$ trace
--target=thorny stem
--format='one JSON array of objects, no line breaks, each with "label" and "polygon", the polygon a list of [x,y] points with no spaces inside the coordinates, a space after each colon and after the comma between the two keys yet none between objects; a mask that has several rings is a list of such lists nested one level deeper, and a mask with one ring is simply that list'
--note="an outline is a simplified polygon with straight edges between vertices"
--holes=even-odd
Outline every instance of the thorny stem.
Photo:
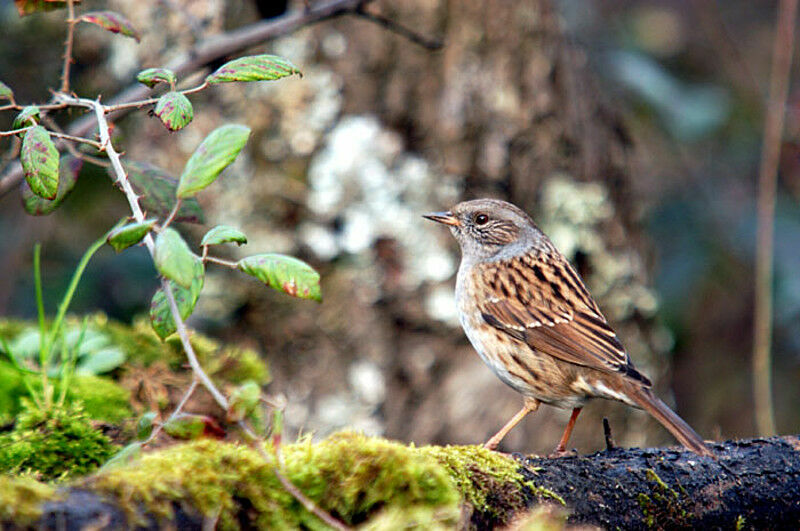
[{"label": "thorny stem", "polygon": [[769,436],[775,434],[775,426],[771,378],[772,306],[774,217],[775,209],[777,170],[779,165],[784,118],[794,43],[794,28],[799,0],[781,0],[778,9],[771,70],[769,96],[765,116],[764,131],[758,188],[757,248],[756,253],[753,365],[753,387],[756,428],[759,435]]},{"label": "thorny stem", "polygon": [[[143,222],[145,218],[138,201],[139,198],[133,189],[110,138],[108,124],[105,117],[106,107],[98,101],[59,94],[57,98],[67,103],[92,109],[96,116],[102,147],[107,152],[116,180],[126,197],[130,207],[137,222]],[[195,375],[222,408],[227,411],[228,407],[228,402],[224,395],[219,391],[200,365],[189,339],[189,335],[184,322],[180,315],[170,283],[162,278],[162,287],[165,293],[176,328],[190,364]],[[145,245],[152,257],[154,253],[154,241],[151,234],[147,234],[144,239]]]},{"label": "thorny stem", "polygon": [[62,76],[61,92],[65,93],[69,93],[69,86],[70,68],[72,61],[72,52],[73,46],[74,28],[77,22],[74,17],[74,0],[67,0],[68,13],[67,22],[67,35],[65,45],[64,62]]}]

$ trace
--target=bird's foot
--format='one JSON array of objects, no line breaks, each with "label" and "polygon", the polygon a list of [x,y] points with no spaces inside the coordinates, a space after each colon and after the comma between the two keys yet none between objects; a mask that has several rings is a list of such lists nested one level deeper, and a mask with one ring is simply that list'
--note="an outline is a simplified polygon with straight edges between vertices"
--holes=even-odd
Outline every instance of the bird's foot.
[{"label": "bird's foot", "polygon": [[551,458],[559,458],[564,457],[579,456],[577,449],[566,450],[565,448],[557,447],[546,457]]}]

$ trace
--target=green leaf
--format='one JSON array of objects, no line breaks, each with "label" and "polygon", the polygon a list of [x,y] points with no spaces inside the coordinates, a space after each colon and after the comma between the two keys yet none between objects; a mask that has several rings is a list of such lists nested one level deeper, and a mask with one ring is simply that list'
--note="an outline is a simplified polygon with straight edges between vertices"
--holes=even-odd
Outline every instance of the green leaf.
[{"label": "green leaf", "polygon": [[154,218],[140,222],[132,223],[118,228],[110,232],[107,238],[107,242],[118,252],[119,252],[140,242],[152,229],[158,220]]},{"label": "green leaf", "polygon": [[201,246],[215,245],[227,243],[236,243],[240,245],[247,243],[247,239],[244,233],[234,227],[223,225],[218,225],[209,230],[204,236],[201,242]]},{"label": "green leaf", "polygon": [[292,296],[296,297],[321,301],[320,275],[306,263],[293,257],[277,254],[260,254],[247,257],[241,260],[237,264],[238,269],[257,278],[272,288],[281,290]]},{"label": "green leaf", "polygon": [[129,444],[115,454],[101,467],[100,471],[105,471],[129,464],[138,458],[141,454],[142,442],[137,441]]},{"label": "green leaf", "polygon": [[154,109],[155,114],[170,131],[176,131],[181,129],[193,120],[193,109],[191,104],[187,97],[181,93],[172,91],[165,94],[160,97]]},{"label": "green leaf", "polygon": [[34,194],[26,180],[21,183],[21,195],[23,207],[28,214],[39,216],[49,214],[55,210],[72,191],[78,179],[84,161],[68,155],[61,158],[59,174],[58,190],[55,198],[51,200],[45,199]]},{"label": "green leaf", "polygon": [[40,115],[40,111],[38,107],[33,105],[24,107],[20,113],[15,118],[12,124],[12,129],[18,129],[39,123]]},{"label": "green leaf", "polygon": [[[129,180],[134,190],[140,197],[140,205],[147,212],[160,218],[166,218],[171,212],[175,204],[178,182],[177,178],[171,175],[164,170],[151,164],[132,161],[126,164]],[[204,223],[204,216],[199,204],[195,198],[186,198],[182,202],[174,221],[181,222]]]},{"label": "green leaf", "polygon": [[106,30],[115,33],[134,38],[137,42],[140,41],[140,34],[128,19],[124,16],[118,13],[111,11],[96,11],[83,14],[78,19],[79,23],[81,21],[97,25]]},{"label": "green leaf", "polygon": [[138,440],[143,441],[149,438],[152,433],[157,416],[157,412],[149,411],[151,412],[144,413],[137,423],[137,431],[136,436]]},{"label": "green leaf", "polygon": [[245,82],[275,80],[295,74],[303,75],[298,68],[287,60],[277,56],[264,54],[265,55],[246,56],[228,62],[206,77],[206,82],[210,84],[241,81]]},{"label": "green leaf", "polygon": [[176,193],[179,198],[191,197],[212,183],[224,168],[233,162],[247,141],[251,130],[247,127],[235,124],[229,124],[220,127],[209,134],[198,147],[188,161],[181,176]]},{"label": "green leaf", "polygon": [[155,240],[154,261],[159,272],[166,278],[186,288],[190,288],[194,275],[195,257],[179,233],[171,228],[166,228],[159,233]]},{"label": "green leaf", "polygon": [[126,361],[126,355],[122,350],[116,347],[109,347],[94,352],[83,357],[76,367],[77,374],[86,374],[97,375],[110,372],[119,367]]},{"label": "green leaf", "polygon": [[[182,287],[175,283],[170,281],[171,286],[181,318],[185,320],[191,315],[204,285],[204,267],[201,259],[195,259],[192,284],[188,289]],[[176,326],[173,318],[163,289],[159,288],[151,300],[150,317],[152,328],[162,340],[167,338],[176,331]]]},{"label": "green leaf", "polygon": [[0,100],[13,100],[13,92],[11,88],[0,80]]},{"label": "green leaf", "polygon": [[43,198],[51,200],[56,198],[59,185],[59,154],[46,129],[40,125],[27,130],[23,139],[20,157],[26,180],[33,193]]},{"label": "green leaf", "polygon": [[159,83],[165,83],[173,86],[176,81],[176,77],[173,71],[163,68],[150,68],[137,73],[137,81],[151,88],[152,88]]},{"label": "green leaf", "polygon": [[221,437],[225,435],[225,432],[213,418],[205,415],[182,413],[171,417],[163,424],[163,430],[169,435],[174,438],[187,440],[196,439],[204,435]]}]

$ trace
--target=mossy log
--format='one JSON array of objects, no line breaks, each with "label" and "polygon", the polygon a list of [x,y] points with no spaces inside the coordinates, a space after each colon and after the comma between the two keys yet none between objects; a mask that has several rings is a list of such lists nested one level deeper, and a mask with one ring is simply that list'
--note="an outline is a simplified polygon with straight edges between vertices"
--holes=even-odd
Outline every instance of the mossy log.
[{"label": "mossy log", "polygon": [[[476,529],[489,529],[508,523],[511,518],[525,513],[525,508],[563,498],[569,515],[568,524],[592,524],[608,529],[796,529],[800,518],[800,438],[792,436],[728,442],[712,445],[719,459],[701,458],[682,449],[615,449],[590,455],[555,458],[519,458],[519,472],[524,480],[511,490],[507,482],[491,480],[496,490],[485,494],[483,507],[475,507],[469,520],[462,518],[461,525]],[[209,488],[196,478],[194,498],[178,495],[178,491],[162,486],[150,492],[172,493],[160,501],[151,499],[149,503],[160,506],[153,514],[139,512],[136,521],[131,521],[130,506],[118,505],[120,498],[110,493],[127,491],[124,487],[98,488],[102,481],[92,480],[67,487],[60,498],[43,502],[36,527],[65,529],[138,527],[153,528],[169,525],[184,529],[201,528],[215,522],[192,504]],[[386,450],[412,460],[416,452],[442,460],[430,447],[420,449],[353,436],[330,440],[339,446],[345,443],[354,450],[363,443],[369,457],[377,449]],[[239,497],[245,490],[238,486],[239,494],[229,493],[233,502],[230,525],[253,523],[247,515],[257,509],[252,502]],[[202,459],[219,451],[232,468],[250,461],[251,457],[239,462],[230,457],[243,451],[201,444],[187,447],[190,454]],[[478,459],[484,451],[471,447],[451,447],[449,460],[452,467],[454,456],[473,455],[464,451],[476,452],[476,464],[464,468],[477,479],[482,473]],[[449,525],[440,528],[457,527],[452,515]],[[13,527],[20,522],[5,521]],[[398,464],[391,460],[391,469]]]}]

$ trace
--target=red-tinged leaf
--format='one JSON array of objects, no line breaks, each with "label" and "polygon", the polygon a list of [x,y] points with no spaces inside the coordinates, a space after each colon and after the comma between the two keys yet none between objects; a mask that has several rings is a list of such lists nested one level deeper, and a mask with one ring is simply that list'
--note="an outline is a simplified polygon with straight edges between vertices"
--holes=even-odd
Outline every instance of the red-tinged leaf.
[{"label": "red-tinged leaf", "polygon": [[[200,259],[195,259],[192,284],[187,290],[174,282],[170,281],[171,286],[181,318],[185,320],[191,315],[204,285],[204,265]],[[176,331],[176,326],[173,318],[163,289],[159,288],[151,300],[150,317],[151,325],[159,337],[164,340]]]},{"label": "red-tinged leaf", "polygon": [[73,190],[83,165],[83,161],[68,155],[61,158],[59,174],[58,190],[55,198],[52,200],[45,199],[34,194],[26,180],[22,181],[21,186],[21,196],[23,207],[28,214],[38,216],[49,214],[55,210]]},{"label": "red-tinged leaf", "polygon": [[274,289],[281,290],[290,295],[296,297],[321,301],[320,275],[306,263],[293,257],[277,254],[260,254],[247,257],[241,260],[237,264],[238,269],[258,279]]},{"label": "red-tinged leaf", "polygon": [[13,92],[11,88],[0,80],[0,100],[13,100]]},{"label": "red-tinged leaf", "polygon": [[154,109],[154,113],[170,131],[176,131],[181,129],[193,120],[193,108],[190,102],[186,96],[179,92],[172,91],[165,94],[160,97]]},{"label": "red-tinged leaf", "polygon": [[[67,6],[67,2],[63,0],[13,0],[16,6],[19,14],[22,17],[38,12],[45,12],[63,8]],[[74,4],[79,4],[81,0],[74,0]]]},{"label": "red-tinged leaf", "polygon": [[156,238],[153,258],[157,269],[164,277],[175,282],[185,288],[190,288],[194,277],[196,258],[180,234],[172,228],[166,228],[160,232]]},{"label": "red-tinged leaf", "polygon": [[107,238],[107,242],[118,252],[137,244],[150,232],[157,222],[157,219],[150,219],[142,222],[131,223],[116,229],[110,232]]},{"label": "red-tinged leaf", "polygon": [[56,198],[59,185],[59,154],[46,129],[41,126],[36,126],[26,131],[22,144],[20,158],[26,180],[32,192],[40,197],[51,200]]},{"label": "red-tinged leaf", "polygon": [[37,124],[40,118],[40,109],[36,106],[25,106],[15,118],[12,124],[12,129],[20,129],[27,126]]},{"label": "red-tinged leaf", "polygon": [[214,418],[206,415],[181,413],[168,419],[163,425],[163,430],[169,435],[174,438],[188,440],[196,439],[202,436],[220,438],[225,437],[226,433],[225,431]]},{"label": "red-tinged leaf", "polygon": [[251,130],[247,127],[235,124],[229,124],[220,127],[211,132],[198,147],[188,161],[181,176],[176,193],[177,197],[182,198],[193,197],[198,192],[211,184],[226,167],[233,162],[247,141]]},{"label": "red-tinged leaf", "polygon": [[[140,205],[148,214],[161,218],[166,218],[173,209],[176,199],[176,192],[178,184],[178,179],[159,167],[146,163],[131,161],[126,164],[129,180],[134,190],[140,197]],[[174,220],[179,222],[204,223],[204,216],[199,204],[195,198],[187,198],[182,200],[181,205]]]},{"label": "red-tinged leaf", "polygon": [[242,82],[275,80],[295,74],[303,75],[292,63],[278,56],[263,54],[265,55],[246,56],[227,62],[206,78],[206,82],[213,84],[225,82]]},{"label": "red-tinged leaf", "polygon": [[97,11],[82,14],[77,20],[97,25],[108,31],[133,38],[138,42],[140,39],[140,34],[128,19],[124,16],[118,13],[111,11]]},{"label": "red-tinged leaf", "polygon": [[175,84],[176,81],[176,77],[173,71],[163,68],[150,68],[137,73],[137,81],[151,88],[155,86],[159,83],[165,83],[171,86]]}]

